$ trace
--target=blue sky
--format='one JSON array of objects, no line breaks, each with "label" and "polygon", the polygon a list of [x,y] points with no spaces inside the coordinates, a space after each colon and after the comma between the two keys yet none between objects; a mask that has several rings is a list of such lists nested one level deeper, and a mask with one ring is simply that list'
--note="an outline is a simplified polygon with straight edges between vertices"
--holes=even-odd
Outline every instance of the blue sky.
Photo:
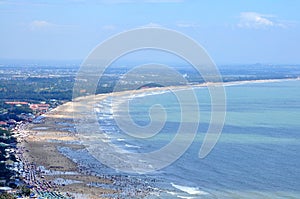
[{"label": "blue sky", "polygon": [[268,0],[228,1],[174,0],[63,0],[38,0],[32,1],[0,0],[0,59],[23,59],[56,60],[84,59],[95,46],[114,34],[134,28],[145,26],[158,26],[177,30],[191,37],[204,47],[212,58],[217,64],[248,63],[298,64],[300,64],[300,0]]}]

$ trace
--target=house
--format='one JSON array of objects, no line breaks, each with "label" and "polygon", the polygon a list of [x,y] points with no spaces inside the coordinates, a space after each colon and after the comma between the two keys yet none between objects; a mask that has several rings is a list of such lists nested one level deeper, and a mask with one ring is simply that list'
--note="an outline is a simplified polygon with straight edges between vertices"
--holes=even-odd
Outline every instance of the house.
[{"label": "house", "polygon": [[16,101],[17,102],[12,101],[9,101],[5,102],[6,104],[13,105],[27,105],[30,103],[26,102]]},{"label": "house", "polygon": [[9,119],[7,122],[8,125],[15,125],[16,124],[16,120],[12,119]]},{"label": "house", "polygon": [[12,192],[12,188],[8,187],[0,187],[0,193],[11,193]]},{"label": "house", "polygon": [[0,126],[4,127],[7,126],[7,122],[3,121],[0,121]]},{"label": "house", "polygon": [[43,113],[47,112],[50,106],[49,104],[30,104],[29,108],[30,106],[30,110],[31,109],[34,111],[39,112],[43,112]]}]

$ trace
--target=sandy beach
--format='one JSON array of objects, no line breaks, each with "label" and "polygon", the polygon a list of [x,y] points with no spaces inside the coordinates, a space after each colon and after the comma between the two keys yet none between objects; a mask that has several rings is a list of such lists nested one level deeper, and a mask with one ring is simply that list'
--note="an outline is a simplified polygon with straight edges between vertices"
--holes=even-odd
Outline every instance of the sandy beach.
[{"label": "sandy beach", "polygon": [[[58,151],[58,147],[66,146],[75,149],[80,149],[85,147],[77,143],[78,139],[74,134],[72,127],[72,103],[69,102],[45,114],[43,119],[41,119],[39,123],[30,123],[22,132],[27,135],[21,143],[19,147],[23,150],[23,162],[33,165],[37,168],[36,178],[40,181],[45,181],[52,182],[56,179],[64,179],[73,180],[75,183],[62,183],[49,190],[53,190],[68,193],[77,198],[99,198],[99,194],[106,193],[112,194],[116,191],[95,187],[88,186],[86,185],[91,182],[112,184],[112,181],[108,179],[100,178],[93,175],[90,175],[84,171],[80,171],[77,165]],[[40,166],[44,169],[39,169]]]},{"label": "sandy beach", "polygon": [[[23,138],[18,145],[21,155],[21,159],[27,169],[28,173],[33,173],[34,177],[27,178],[27,183],[38,189],[54,191],[76,198],[114,198],[123,191],[128,195],[147,195],[139,189],[137,194],[133,187],[143,187],[144,184],[136,185],[133,179],[117,175],[104,175],[100,177],[86,169],[81,167],[73,161],[61,153],[58,149],[62,147],[66,147],[77,150],[86,148],[81,144],[74,127],[74,120],[81,120],[85,111],[92,110],[94,103],[102,100],[109,96],[127,95],[132,91],[126,91],[118,93],[93,96],[84,97],[77,99],[72,102],[68,102],[52,110],[45,114],[39,120],[24,126],[21,133]],[[161,88],[154,88],[148,90],[161,90]],[[91,184],[100,184],[100,186],[91,186]],[[109,187],[118,186],[113,189],[102,187]],[[46,185],[39,185],[46,181]],[[146,91],[139,90],[138,93]],[[50,181],[51,186],[47,186]],[[145,190],[150,191],[145,186]],[[54,183],[60,180],[60,183]],[[111,194],[115,197],[110,197]]]}]

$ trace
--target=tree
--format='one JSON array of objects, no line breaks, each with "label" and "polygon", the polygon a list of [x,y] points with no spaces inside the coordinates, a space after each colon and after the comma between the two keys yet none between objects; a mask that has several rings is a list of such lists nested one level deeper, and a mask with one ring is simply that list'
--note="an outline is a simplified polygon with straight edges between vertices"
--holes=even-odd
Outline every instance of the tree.
[{"label": "tree", "polygon": [[17,198],[13,195],[8,193],[1,193],[0,195],[0,199],[15,199]]},{"label": "tree", "polygon": [[21,194],[25,196],[30,196],[31,191],[29,187],[28,189],[28,187],[23,185],[22,187],[21,185]]}]

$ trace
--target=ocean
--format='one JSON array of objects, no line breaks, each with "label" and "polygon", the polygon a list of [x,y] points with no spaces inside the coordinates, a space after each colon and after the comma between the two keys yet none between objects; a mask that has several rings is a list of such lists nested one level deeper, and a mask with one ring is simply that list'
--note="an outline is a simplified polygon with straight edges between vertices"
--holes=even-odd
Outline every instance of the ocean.
[{"label": "ocean", "polygon": [[[217,198],[223,199],[260,198],[300,198],[300,79],[296,80],[283,80],[272,82],[255,82],[226,84],[227,111],[225,124],[219,140],[212,151],[203,160],[198,157],[199,151],[209,124],[211,115],[210,97],[207,88],[195,88],[195,92],[199,102],[200,120],[194,121],[191,117],[189,122],[200,122],[197,134],[190,147],[177,160],[166,167],[156,171],[144,174],[125,173],[103,166],[100,171],[95,168],[89,168],[94,172],[101,174],[132,176],[133,178],[148,181],[155,178],[155,183],[147,184],[156,191],[145,198]],[[181,120],[181,111],[178,105],[180,103],[171,92],[153,91],[138,94],[133,97],[109,97],[99,103],[97,111],[100,127],[103,132],[112,144],[122,151],[133,153],[147,153],[158,150],[170,142],[175,136]],[[129,114],[133,122],[146,128],[149,122],[156,122],[161,117],[150,117],[148,109],[158,104],[163,107],[166,115],[166,121],[160,132],[153,136],[145,139],[137,138],[125,134],[115,121],[119,117],[129,117],[124,109],[124,102],[129,104]]]}]

